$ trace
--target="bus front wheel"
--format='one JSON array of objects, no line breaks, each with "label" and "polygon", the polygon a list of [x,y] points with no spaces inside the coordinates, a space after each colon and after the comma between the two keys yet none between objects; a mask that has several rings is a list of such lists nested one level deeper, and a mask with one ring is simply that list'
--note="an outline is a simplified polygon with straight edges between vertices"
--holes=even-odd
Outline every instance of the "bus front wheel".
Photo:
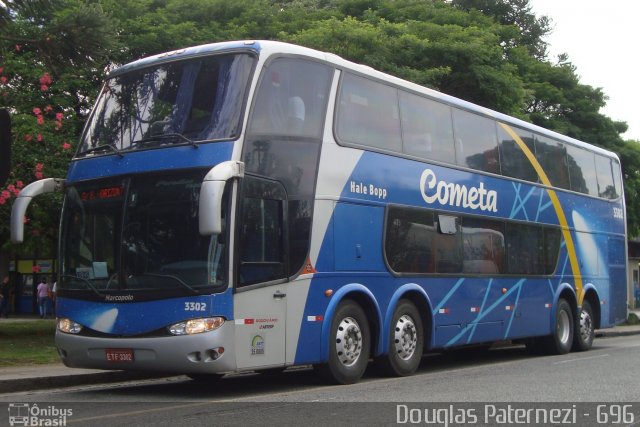
[{"label": "bus front wheel", "polygon": [[330,382],[341,384],[351,384],[357,382],[362,376],[368,364],[371,343],[369,325],[363,309],[355,302],[351,300],[345,300],[339,304],[331,323],[329,339],[329,352],[328,363],[320,367],[320,374]]},{"label": "bus front wheel", "polygon": [[405,376],[412,375],[418,368],[422,357],[424,345],[424,332],[421,318],[418,311],[413,303],[407,300],[400,300],[395,310],[390,327],[388,355],[380,361],[385,373],[394,376]]}]

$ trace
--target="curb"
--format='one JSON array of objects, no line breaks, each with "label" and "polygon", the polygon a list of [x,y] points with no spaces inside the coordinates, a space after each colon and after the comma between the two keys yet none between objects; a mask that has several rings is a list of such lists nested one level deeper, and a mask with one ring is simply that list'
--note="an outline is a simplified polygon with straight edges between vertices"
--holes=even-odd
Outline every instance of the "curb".
[{"label": "curb", "polygon": [[175,374],[170,375],[144,372],[106,371],[104,372],[76,374],[21,378],[0,380],[0,393],[4,393],[19,392],[53,388],[110,383],[159,378],[165,378],[171,376],[175,376]]}]

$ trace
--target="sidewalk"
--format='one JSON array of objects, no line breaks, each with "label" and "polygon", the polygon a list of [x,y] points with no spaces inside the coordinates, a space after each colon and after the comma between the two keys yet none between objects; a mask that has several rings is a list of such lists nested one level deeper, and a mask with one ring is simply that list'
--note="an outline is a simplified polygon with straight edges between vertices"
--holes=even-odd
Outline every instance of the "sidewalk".
[{"label": "sidewalk", "polygon": [[[8,367],[0,368],[0,393],[7,393],[51,388],[119,382],[175,376],[171,374],[165,374],[142,372],[110,371],[87,369],[80,369],[68,368],[61,363],[53,364],[18,367]],[[596,330],[596,337],[603,338],[636,335],[640,335],[640,324],[628,326],[619,326],[608,329]],[[36,316],[19,316],[7,319],[0,319],[0,322],[12,321],[41,320]],[[640,311],[634,311],[635,315],[640,315]]]}]

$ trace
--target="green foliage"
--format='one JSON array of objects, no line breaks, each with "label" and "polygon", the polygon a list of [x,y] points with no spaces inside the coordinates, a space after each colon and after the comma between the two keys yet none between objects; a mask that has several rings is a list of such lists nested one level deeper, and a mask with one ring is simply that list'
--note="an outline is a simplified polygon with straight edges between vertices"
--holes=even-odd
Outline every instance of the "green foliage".
[{"label": "green foliage", "polygon": [[54,343],[55,327],[55,320],[37,320],[35,321],[18,321],[4,322],[0,323],[0,340],[3,344],[0,348],[0,366],[19,366],[41,364],[59,363],[60,360]]}]

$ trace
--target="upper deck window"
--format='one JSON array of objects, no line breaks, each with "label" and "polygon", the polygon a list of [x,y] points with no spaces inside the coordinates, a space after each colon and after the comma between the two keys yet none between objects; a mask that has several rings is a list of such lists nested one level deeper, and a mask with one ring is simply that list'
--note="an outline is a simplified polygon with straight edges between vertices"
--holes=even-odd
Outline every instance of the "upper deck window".
[{"label": "upper deck window", "polygon": [[350,74],[345,74],[342,80],[338,103],[337,122],[337,136],[341,141],[396,152],[402,152],[402,147],[397,90],[389,86],[361,77]]},{"label": "upper deck window", "polygon": [[98,100],[93,114],[89,122],[79,150],[80,155],[114,148],[120,150],[147,148],[152,145],[181,144],[193,141],[202,141],[235,138],[240,132],[243,106],[254,59],[249,54],[228,54],[166,63],[115,76],[107,81]]}]

